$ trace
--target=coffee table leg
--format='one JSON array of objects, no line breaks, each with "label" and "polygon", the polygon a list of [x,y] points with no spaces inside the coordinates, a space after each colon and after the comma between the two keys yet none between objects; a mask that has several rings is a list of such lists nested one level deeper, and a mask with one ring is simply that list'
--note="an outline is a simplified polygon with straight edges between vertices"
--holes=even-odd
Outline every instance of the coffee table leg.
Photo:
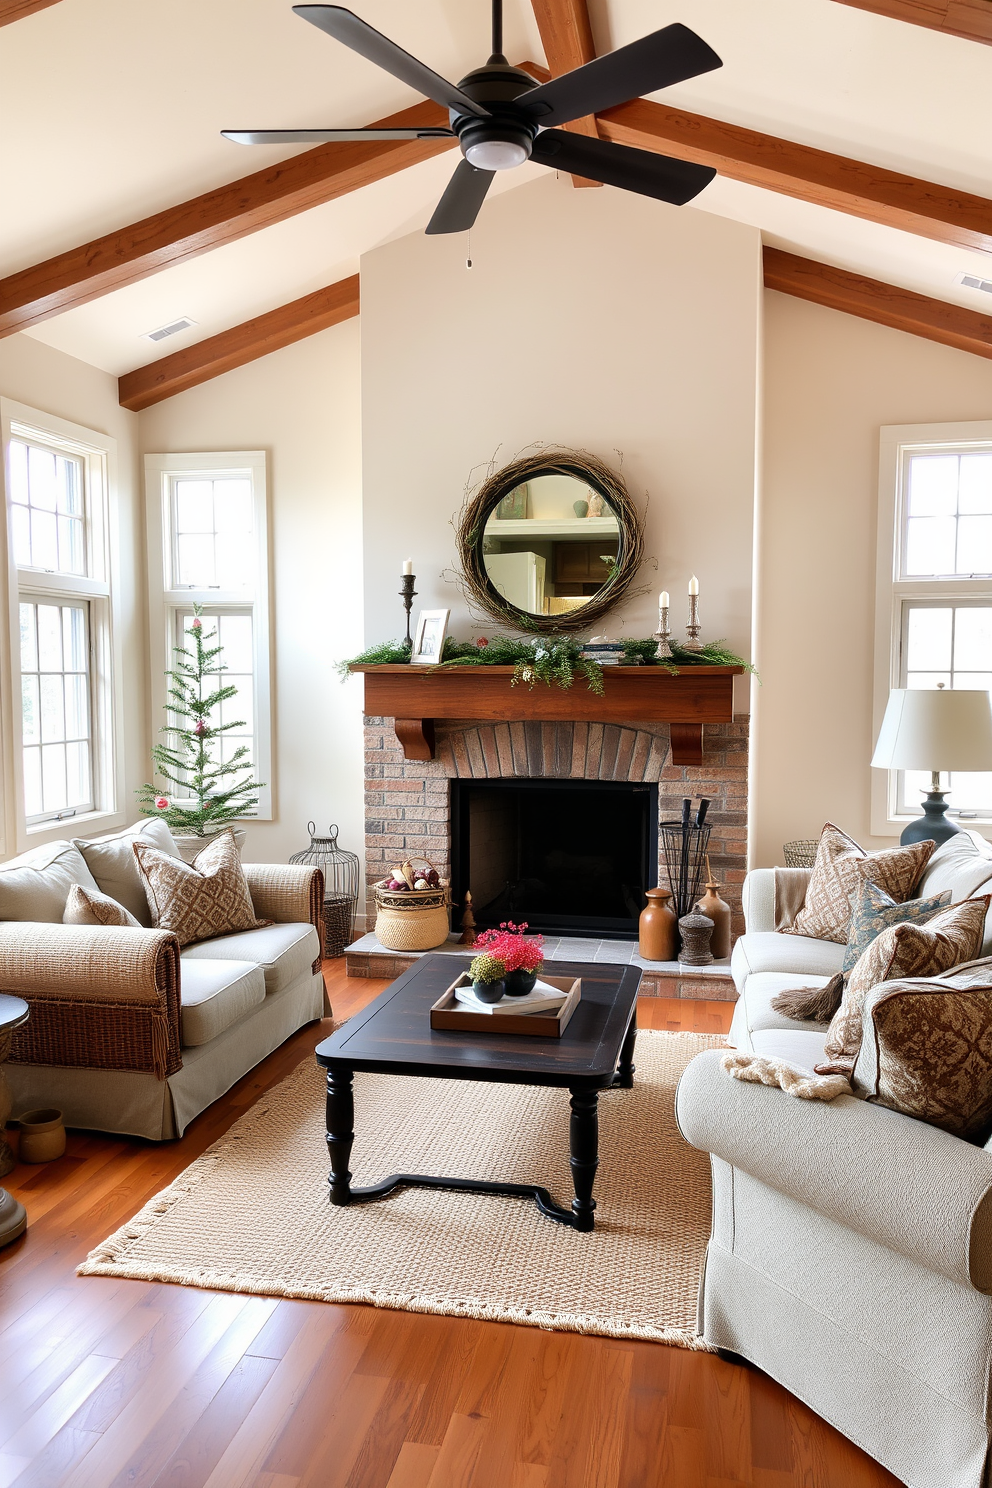
[{"label": "coffee table leg", "polygon": [[578,1231],[587,1232],[593,1229],[596,1204],[592,1197],[592,1191],[598,1166],[598,1091],[574,1088],[571,1092],[570,1145],[570,1160],[575,1196],[571,1205],[574,1226]]},{"label": "coffee table leg", "polygon": [[636,1003],[630,1023],[621,1048],[617,1071],[614,1077],[613,1084],[614,1088],[632,1088],[635,1069],[633,1058],[637,1032],[636,1013]]},{"label": "coffee table leg", "polygon": [[330,1202],[336,1206],[348,1206],[351,1201],[349,1162],[354,1138],[354,1120],[353,1075],[351,1070],[337,1070],[329,1068],[327,1072],[326,1137],[331,1169],[329,1180]]}]

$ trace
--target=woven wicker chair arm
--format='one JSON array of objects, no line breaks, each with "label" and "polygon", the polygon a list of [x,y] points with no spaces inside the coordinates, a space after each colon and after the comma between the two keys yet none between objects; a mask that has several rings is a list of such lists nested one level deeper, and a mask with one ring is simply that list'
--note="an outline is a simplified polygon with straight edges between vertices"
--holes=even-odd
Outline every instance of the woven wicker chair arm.
[{"label": "woven wicker chair arm", "polygon": [[23,997],[30,1004],[31,1017],[14,1036],[11,1058],[13,1062],[146,1071],[163,1078],[181,1068],[180,1013],[180,953],[177,938],[167,932],[128,928],[65,926],[52,923],[0,923],[0,990]]},{"label": "woven wicker chair arm", "polygon": [[243,866],[256,914],[259,918],[272,920],[278,923],[312,923],[320,935],[322,930],[321,917],[324,892],[323,872],[318,868],[305,865],[265,865],[248,863]]}]

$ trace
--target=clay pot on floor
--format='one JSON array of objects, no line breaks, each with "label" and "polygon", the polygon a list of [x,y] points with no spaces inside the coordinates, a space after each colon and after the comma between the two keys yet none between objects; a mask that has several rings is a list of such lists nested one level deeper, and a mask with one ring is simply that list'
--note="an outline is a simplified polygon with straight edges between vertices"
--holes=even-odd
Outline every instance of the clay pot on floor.
[{"label": "clay pot on floor", "polygon": [[55,1160],[64,1154],[66,1147],[66,1135],[61,1111],[53,1108],[27,1111],[19,1117],[18,1124],[20,1130],[19,1157],[21,1162],[34,1164]]},{"label": "clay pot on floor", "polygon": [[674,961],[676,957],[678,939],[676,915],[670,906],[671,891],[658,886],[645,891],[648,903],[639,918],[639,955],[647,961]]}]

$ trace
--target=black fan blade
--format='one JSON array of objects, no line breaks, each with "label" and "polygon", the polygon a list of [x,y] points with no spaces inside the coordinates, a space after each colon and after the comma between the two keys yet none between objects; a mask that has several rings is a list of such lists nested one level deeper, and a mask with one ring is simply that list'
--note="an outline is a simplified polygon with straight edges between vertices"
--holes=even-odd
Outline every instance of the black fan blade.
[{"label": "black fan blade", "polygon": [[378,66],[444,107],[461,114],[467,113],[488,118],[488,110],[348,10],[336,5],[295,5],[293,11]]},{"label": "black fan blade", "polygon": [[676,205],[683,205],[694,198],[717,174],[715,169],[650,152],[563,131],[549,130],[539,134],[534,142],[531,158],[546,166],[658,199]]},{"label": "black fan blade", "polygon": [[494,176],[495,172],[478,169],[463,159],[457,167],[425,231],[429,235],[445,234],[466,231],[473,226]]},{"label": "black fan blade", "polygon": [[290,129],[286,130],[220,131],[224,137],[240,144],[253,145],[268,145],[340,142],[370,142],[435,138],[455,138],[453,131],[442,127],[433,128],[365,129]]},{"label": "black fan blade", "polygon": [[604,110],[722,66],[722,60],[695,32],[680,23],[675,23],[537,87],[516,100],[540,125],[555,126]]}]

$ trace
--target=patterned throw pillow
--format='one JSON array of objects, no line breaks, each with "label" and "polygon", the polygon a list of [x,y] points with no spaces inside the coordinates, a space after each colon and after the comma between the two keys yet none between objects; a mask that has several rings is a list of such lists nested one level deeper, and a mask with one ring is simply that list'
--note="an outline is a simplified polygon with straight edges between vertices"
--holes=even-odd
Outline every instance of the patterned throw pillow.
[{"label": "patterned throw pillow", "polygon": [[877,989],[867,1000],[863,1043],[852,1078],[855,1092],[865,1098],[973,1141],[984,1141],[992,1128],[992,958],[985,958],[928,980],[894,980]]},{"label": "patterned throw pillow", "polygon": [[137,839],[132,846],[144,882],[154,927],[174,932],[182,946],[228,933],[259,928],[270,921],[259,921],[256,917],[232,830],[227,828],[196,856],[192,866]]},{"label": "patterned throw pillow", "polygon": [[880,983],[907,977],[934,977],[961,963],[971,961],[981,949],[984,924],[990,896],[967,900],[942,911],[926,924],[901,923],[885,931],[871,942],[851,972],[840,1007],[831,1023],[823,1050],[831,1070],[817,1065],[818,1072],[850,1072],[861,1046],[863,1005],[868,992]]},{"label": "patterned throw pillow", "polygon": [[63,916],[63,924],[75,925],[125,927],[142,928],[139,921],[122,905],[104,893],[73,885],[69,892]]},{"label": "patterned throw pillow", "polygon": [[872,941],[885,930],[897,924],[910,922],[922,924],[951,904],[951,893],[949,889],[926,898],[898,902],[869,879],[870,865],[858,864],[860,881],[851,901],[852,914],[848,942],[842,969],[845,973],[851,970]]},{"label": "patterned throw pillow", "polygon": [[937,845],[931,840],[869,854],[842,831],[830,822],[823,828],[804,905],[787,933],[846,943],[851,916],[850,898],[859,884],[859,864],[869,867],[872,881],[899,903],[909,899]]}]

